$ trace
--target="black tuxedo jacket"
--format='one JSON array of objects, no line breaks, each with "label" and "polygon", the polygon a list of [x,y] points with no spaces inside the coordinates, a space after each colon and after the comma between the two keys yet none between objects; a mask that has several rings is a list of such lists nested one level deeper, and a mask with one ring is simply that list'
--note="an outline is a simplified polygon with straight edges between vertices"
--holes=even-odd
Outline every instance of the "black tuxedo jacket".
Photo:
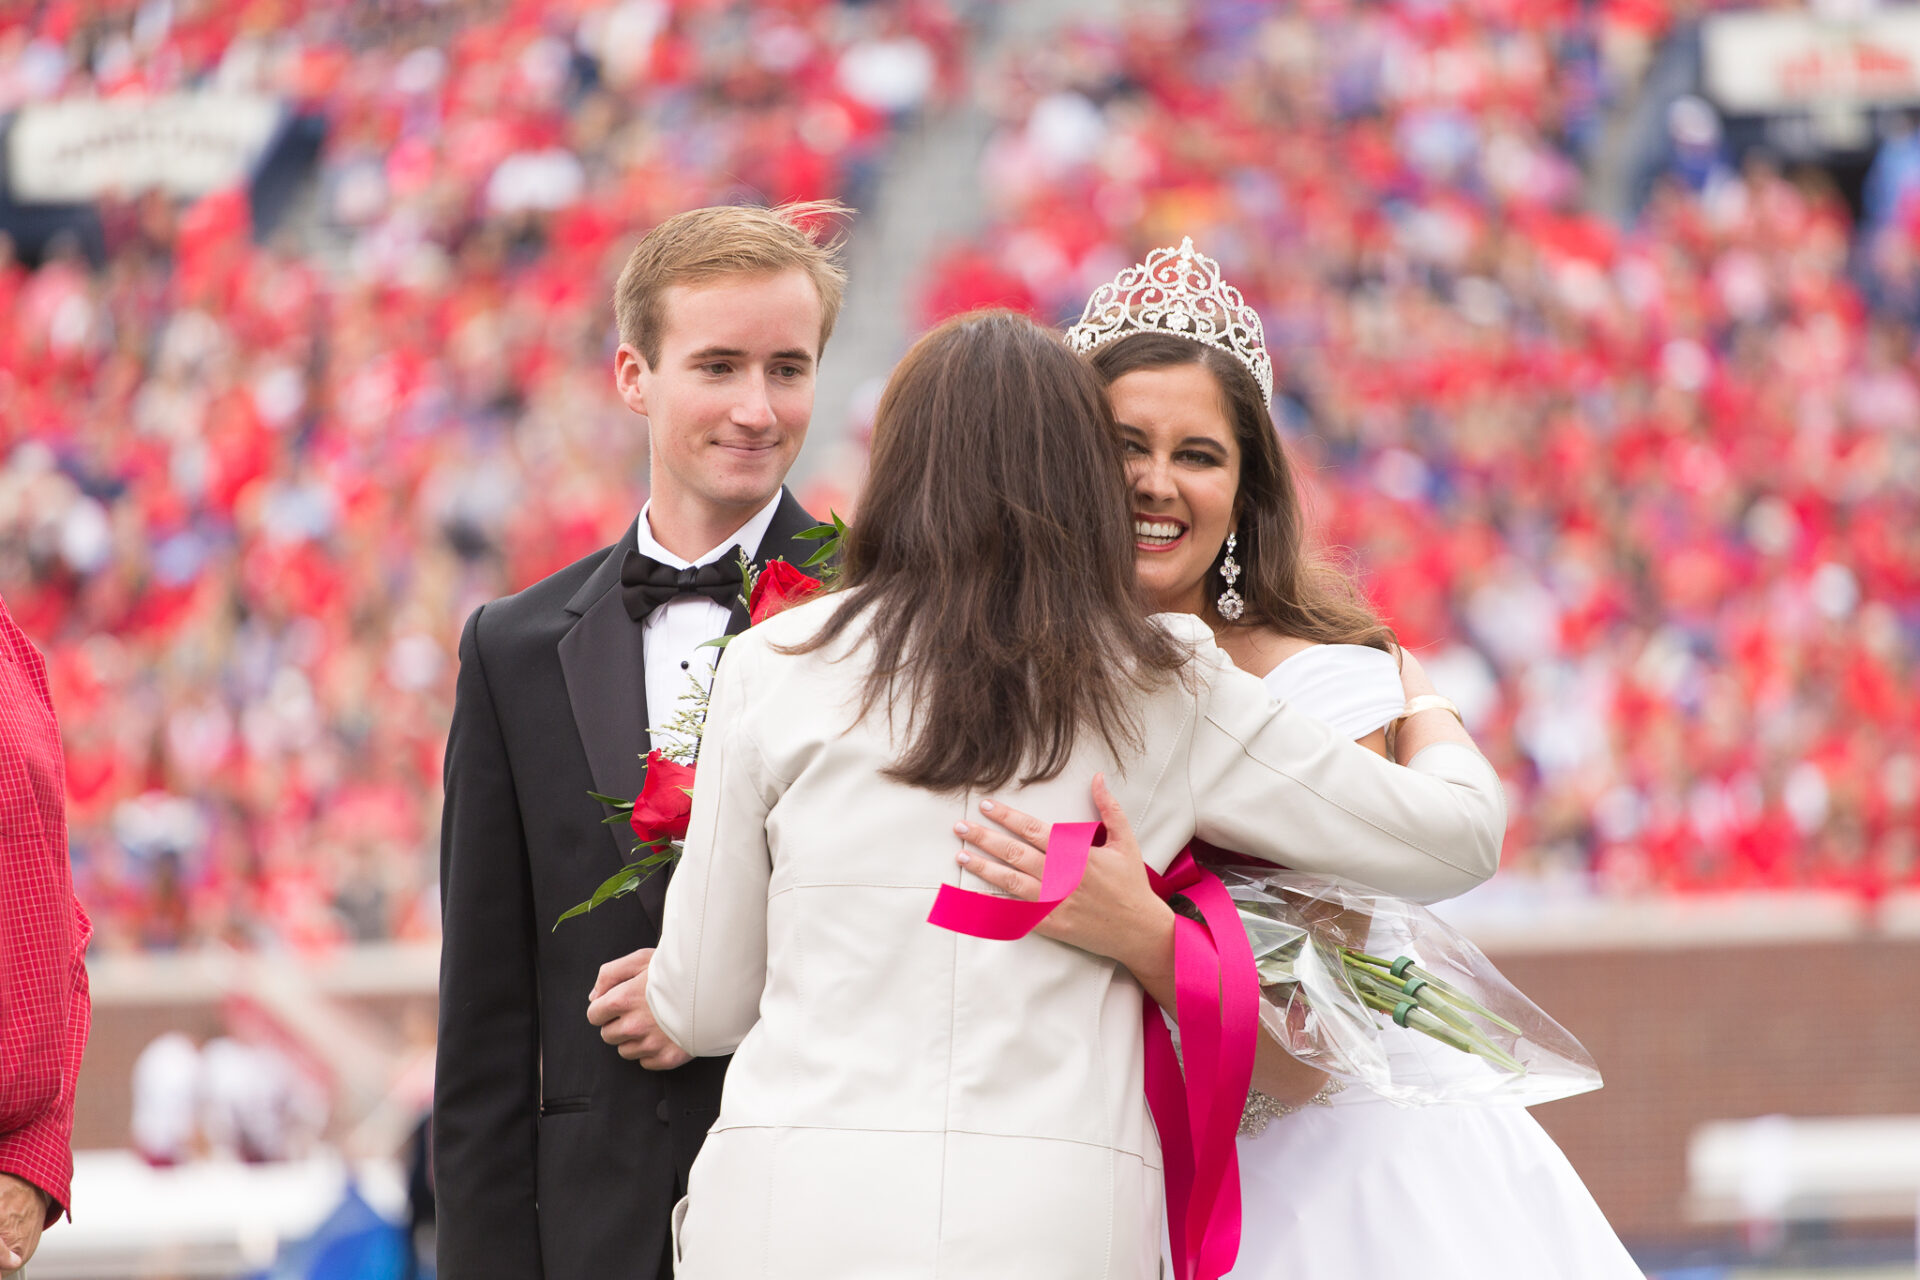
[{"label": "black tuxedo jacket", "polygon": [[[547,1277],[557,1280],[654,1280],[664,1254],[670,1213],[718,1107],[726,1059],[698,1059],[674,1071],[654,1074],[620,1057],[585,1019],[589,995],[602,963],[657,942],[667,876],[656,873],[639,890],[554,929],[556,918],[624,864],[633,839],[624,824],[602,825],[608,811],[588,795],[635,796],[649,743],[641,628],[625,611],[619,586],[622,561],[636,529],[620,542],[470,616],[462,636],[456,702],[446,756],[441,856],[443,931],[434,1126],[439,1274],[446,1280]],[[818,523],[784,491],[758,557],[802,564],[817,544],[794,537]],[[745,608],[735,607],[729,634],[746,626]]]}]

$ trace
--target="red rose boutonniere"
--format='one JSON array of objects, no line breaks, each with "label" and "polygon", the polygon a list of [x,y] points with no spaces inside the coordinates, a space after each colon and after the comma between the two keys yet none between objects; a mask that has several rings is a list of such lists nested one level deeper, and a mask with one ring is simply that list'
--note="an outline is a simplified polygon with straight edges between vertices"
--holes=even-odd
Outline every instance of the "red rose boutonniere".
[{"label": "red rose boutonniere", "polygon": [[776,560],[767,564],[755,580],[749,605],[749,625],[756,625],[813,595],[823,587],[822,580],[811,576],[782,560]]}]

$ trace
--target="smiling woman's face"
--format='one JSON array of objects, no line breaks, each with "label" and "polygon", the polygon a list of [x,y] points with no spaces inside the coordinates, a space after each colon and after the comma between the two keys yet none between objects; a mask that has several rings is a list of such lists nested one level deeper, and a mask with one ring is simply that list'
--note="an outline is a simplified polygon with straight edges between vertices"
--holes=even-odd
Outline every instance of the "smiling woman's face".
[{"label": "smiling woman's face", "polygon": [[1117,378],[1107,389],[1122,435],[1133,500],[1137,575],[1155,611],[1176,611],[1211,617],[1211,603],[1206,598],[1206,579],[1234,522],[1242,456],[1213,374],[1199,364],[1139,369]]}]

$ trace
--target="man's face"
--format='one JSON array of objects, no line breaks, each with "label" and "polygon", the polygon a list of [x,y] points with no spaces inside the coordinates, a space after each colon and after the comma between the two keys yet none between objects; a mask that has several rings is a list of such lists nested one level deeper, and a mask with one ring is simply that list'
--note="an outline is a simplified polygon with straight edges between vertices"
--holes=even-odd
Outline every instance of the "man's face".
[{"label": "man's face", "polygon": [[752,513],[775,496],[805,439],[813,404],[823,305],[809,276],[798,269],[772,275],[732,275],[697,284],[671,286],[663,298],[659,364],[650,366],[635,348],[622,343],[616,365],[617,384],[627,406],[649,418],[653,498],[722,518]]}]

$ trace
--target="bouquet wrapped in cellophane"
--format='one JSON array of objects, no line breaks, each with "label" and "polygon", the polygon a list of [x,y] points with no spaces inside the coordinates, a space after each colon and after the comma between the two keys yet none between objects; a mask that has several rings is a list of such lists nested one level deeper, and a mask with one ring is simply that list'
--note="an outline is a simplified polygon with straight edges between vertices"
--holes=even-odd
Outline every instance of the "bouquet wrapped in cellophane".
[{"label": "bouquet wrapped in cellophane", "polygon": [[1400,1104],[1481,1103],[1532,1105],[1597,1089],[1602,1081],[1593,1060],[1576,1039],[1505,979],[1474,944],[1422,906],[1337,879],[1276,868],[1216,865],[1252,945],[1262,998],[1260,1020],[1267,1032],[1297,1060]]}]

